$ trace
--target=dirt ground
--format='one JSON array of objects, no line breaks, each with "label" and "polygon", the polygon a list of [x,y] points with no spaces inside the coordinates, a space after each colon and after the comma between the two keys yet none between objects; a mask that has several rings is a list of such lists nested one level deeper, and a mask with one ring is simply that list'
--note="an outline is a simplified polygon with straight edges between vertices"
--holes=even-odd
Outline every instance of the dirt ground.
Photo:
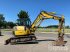
[{"label": "dirt ground", "polygon": [[70,52],[70,34],[65,34],[64,39],[64,40],[68,42],[64,45],[66,46],[53,46],[52,44],[53,40],[56,40],[57,38],[57,34],[55,33],[35,33],[36,36],[39,43],[37,44],[24,44],[10,45],[4,45],[6,39],[10,38],[11,36],[12,38],[12,32],[10,31],[6,31],[4,32],[3,30],[2,35],[4,36],[0,36],[0,52]]}]

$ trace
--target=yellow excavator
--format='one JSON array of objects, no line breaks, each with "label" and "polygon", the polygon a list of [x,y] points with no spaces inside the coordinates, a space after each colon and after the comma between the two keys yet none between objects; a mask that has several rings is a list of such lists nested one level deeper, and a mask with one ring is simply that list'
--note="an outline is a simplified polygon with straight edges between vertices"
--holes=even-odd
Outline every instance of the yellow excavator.
[{"label": "yellow excavator", "polygon": [[37,39],[34,33],[35,33],[36,30],[42,22],[42,21],[46,19],[47,20],[48,19],[52,19],[60,21],[59,22],[59,23],[58,27],[59,25],[58,30],[58,41],[63,42],[64,42],[64,38],[63,40],[64,36],[63,38],[64,34],[64,25],[65,21],[64,16],[60,16],[62,17],[54,15],[52,12],[41,11],[40,13],[31,25],[30,27],[22,26],[15,26],[13,29],[13,31],[14,37],[9,38],[11,39],[6,40],[6,44],[9,44],[10,42],[10,44],[23,43],[36,42]]}]

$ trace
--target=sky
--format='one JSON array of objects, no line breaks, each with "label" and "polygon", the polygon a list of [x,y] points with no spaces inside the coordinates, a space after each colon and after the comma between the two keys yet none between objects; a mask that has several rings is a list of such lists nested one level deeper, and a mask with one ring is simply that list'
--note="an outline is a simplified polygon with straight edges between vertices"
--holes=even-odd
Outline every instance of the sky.
[{"label": "sky", "polygon": [[[43,10],[49,12],[55,12],[56,14],[60,14],[65,16],[65,25],[69,25],[70,27],[70,21],[69,23],[70,19],[70,0],[0,0],[0,14],[3,14],[5,18],[6,22],[7,21],[17,22],[16,21],[18,17],[17,14],[18,14],[20,10],[24,10],[24,11],[28,12],[30,18],[32,22],[35,20],[40,12],[41,11]],[[58,23],[58,21],[51,19],[47,19],[49,20],[45,20],[41,25],[42,26],[55,25],[59,24]]]}]

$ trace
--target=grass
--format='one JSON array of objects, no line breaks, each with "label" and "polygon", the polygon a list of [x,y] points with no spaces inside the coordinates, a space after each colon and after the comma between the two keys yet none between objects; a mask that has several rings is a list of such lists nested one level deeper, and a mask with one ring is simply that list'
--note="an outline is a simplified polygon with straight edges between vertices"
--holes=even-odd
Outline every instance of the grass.
[{"label": "grass", "polygon": [[[58,29],[54,28],[38,28],[37,31],[40,32],[58,32]],[[70,33],[70,29],[65,29],[65,33]]]},{"label": "grass", "polygon": [[[59,30],[55,28],[39,28],[35,31],[40,32],[57,32]],[[3,31],[12,31],[12,29],[0,29]],[[70,33],[70,29],[65,29],[65,33]]]},{"label": "grass", "polygon": [[3,31],[12,31],[12,29],[0,29]]}]

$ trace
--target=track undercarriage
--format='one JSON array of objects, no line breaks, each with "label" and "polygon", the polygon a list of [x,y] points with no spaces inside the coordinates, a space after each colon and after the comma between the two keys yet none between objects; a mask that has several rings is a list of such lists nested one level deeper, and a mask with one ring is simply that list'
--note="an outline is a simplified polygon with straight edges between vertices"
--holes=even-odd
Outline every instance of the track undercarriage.
[{"label": "track undercarriage", "polygon": [[19,44],[23,43],[21,44],[33,43],[39,43],[35,40],[37,39],[35,35],[28,35],[28,36],[16,37],[12,37],[8,39],[5,41],[5,45],[9,44],[10,43],[12,45],[18,44],[21,43]]}]

